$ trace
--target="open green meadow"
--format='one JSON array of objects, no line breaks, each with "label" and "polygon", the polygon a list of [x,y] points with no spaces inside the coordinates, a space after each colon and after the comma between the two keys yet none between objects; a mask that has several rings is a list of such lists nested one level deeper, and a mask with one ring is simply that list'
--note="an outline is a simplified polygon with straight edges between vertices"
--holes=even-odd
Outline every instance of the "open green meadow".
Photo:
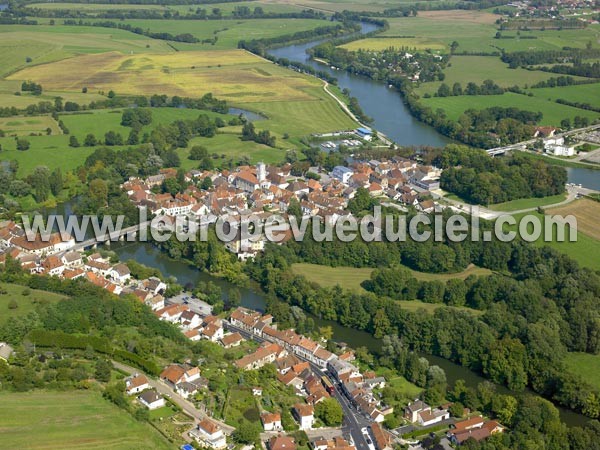
[{"label": "open green meadow", "polygon": [[[0,324],[6,321],[19,316],[24,316],[36,309],[36,305],[45,303],[58,301],[66,297],[51,292],[35,290],[18,285],[6,283],[0,283]],[[17,308],[8,308],[13,300],[17,303]]]},{"label": "open green meadow", "polygon": [[496,106],[501,107],[515,107],[524,110],[543,113],[543,117],[540,122],[540,125],[559,126],[562,119],[567,118],[573,120],[575,116],[587,117],[592,121],[600,117],[600,113],[598,113],[560,104],[537,97],[530,97],[509,92],[502,95],[464,96],[421,98],[423,104],[435,110],[439,108],[445,111],[448,117],[453,120],[457,120],[467,109],[484,109]]},{"label": "open green meadow", "polygon": [[[509,52],[533,50],[537,51],[542,50],[560,50],[565,47],[580,48],[585,48],[589,43],[596,48],[600,47],[600,43],[598,39],[600,35],[600,26],[596,24],[583,29],[544,30],[520,31],[502,31],[502,35],[514,37],[514,39],[496,39],[497,46]],[[534,37],[535,39],[528,38],[522,39],[524,37]]]},{"label": "open green meadow", "polygon": [[143,20],[125,20],[124,22],[133,26],[148,29],[153,32],[166,32],[174,35],[188,33],[201,40],[210,40],[217,37],[216,43],[199,43],[193,44],[177,42],[171,42],[172,46],[180,51],[189,50],[217,50],[237,48],[238,42],[243,39],[247,40],[274,37],[308,30],[327,25],[326,21],[315,19],[280,19],[276,20],[268,19],[213,20]]},{"label": "open green meadow", "polygon": [[586,382],[598,389],[600,389],[600,376],[597,375],[600,373],[600,355],[594,355],[586,353],[572,352],[573,353],[568,353],[565,359],[565,363],[569,371],[584,378]]},{"label": "open green meadow", "polygon": [[71,3],[67,2],[37,3],[29,4],[28,7],[49,10],[66,10],[75,9],[79,11],[83,11],[89,14],[111,11],[141,11],[175,12],[182,15],[193,14],[198,9],[205,9],[210,13],[214,8],[218,8],[222,14],[230,14],[236,7],[243,6],[249,7],[252,10],[257,7],[261,7],[265,13],[277,13],[298,12],[305,8],[288,4],[283,4],[273,3],[266,1],[242,1],[238,2],[220,3],[181,5],[137,4],[88,3]]},{"label": "open green meadow", "polygon": [[[354,290],[358,292],[366,292],[361,285],[362,282],[370,278],[373,269],[369,268],[337,267],[330,267],[317,264],[303,263],[296,263],[292,265],[292,271],[296,274],[306,277],[309,281],[314,282],[324,287],[332,287],[339,285],[347,289]],[[445,282],[451,279],[466,279],[469,275],[483,276],[491,274],[491,271],[471,265],[462,272],[438,274],[420,272],[409,269],[414,277],[418,280],[423,281],[433,281],[435,280]]]},{"label": "open green meadow", "polygon": [[57,392],[36,391],[24,393],[0,393],[0,432],[2,436],[1,448],[12,449],[22,448],[33,449],[47,449],[51,448],[88,450],[95,449],[128,450],[134,448],[172,449],[176,448],[149,425],[135,420],[132,416],[104,399],[99,392],[83,391]]},{"label": "open green meadow", "polygon": [[558,99],[562,99],[578,103],[586,103],[597,106],[600,105],[600,83],[593,84],[589,84],[568,86],[561,87],[528,89],[528,93],[532,93],[536,97],[554,101]]},{"label": "open green meadow", "polygon": [[47,129],[50,129],[52,134],[57,134],[62,133],[57,122],[49,116],[35,116],[27,117],[16,117],[0,118],[0,128],[7,136],[25,136],[34,133],[44,133],[45,135]]},{"label": "open green meadow", "polygon": [[[448,67],[444,70],[445,78],[443,82],[452,88],[454,83],[460,83],[464,89],[469,82],[473,82],[478,85],[482,84],[484,80],[492,80],[498,85],[502,87],[510,87],[515,86],[525,87],[556,76],[555,74],[539,71],[533,71],[519,68],[515,69],[511,69],[497,57],[491,56],[453,56],[450,60]],[[432,94],[436,92],[442,82],[430,82],[422,83],[417,90],[419,94],[427,93]],[[579,77],[573,77],[576,79],[583,79]]]},{"label": "open green meadow", "polygon": [[560,194],[541,198],[533,198],[519,199],[501,203],[489,205],[488,208],[497,211],[509,212],[532,208],[542,207],[559,203],[565,200],[566,196],[565,194]]}]

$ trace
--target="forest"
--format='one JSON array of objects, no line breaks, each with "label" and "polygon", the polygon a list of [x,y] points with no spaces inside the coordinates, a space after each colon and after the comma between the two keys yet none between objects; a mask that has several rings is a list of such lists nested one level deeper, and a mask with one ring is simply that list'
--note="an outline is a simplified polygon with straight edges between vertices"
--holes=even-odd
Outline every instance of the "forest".
[{"label": "forest", "polygon": [[452,146],[448,146],[446,151],[438,159],[437,164],[444,169],[440,180],[442,188],[457,195],[470,203],[488,205],[522,198],[551,196],[564,192],[564,187],[567,181],[567,175],[565,169],[559,166],[545,164],[541,161],[528,158],[517,153],[505,158],[491,158],[480,151]]}]

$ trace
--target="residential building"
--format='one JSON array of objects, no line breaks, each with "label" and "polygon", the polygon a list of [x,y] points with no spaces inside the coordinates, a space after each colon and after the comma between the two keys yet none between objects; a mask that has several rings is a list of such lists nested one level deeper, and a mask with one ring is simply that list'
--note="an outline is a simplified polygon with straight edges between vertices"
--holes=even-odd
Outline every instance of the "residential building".
[{"label": "residential building", "polygon": [[199,422],[196,428],[188,433],[202,445],[215,450],[223,449],[227,447],[226,438],[220,426],[213,421],[207,418],[206,418]]},{"label": "residential building", "polygon": [[264,413],[260,416],[264,431],[279,431],[283,430],[281,422],[281,415],[278,413]]},{"label": "residential building", "polygon": [[150,410],[158,409],[159,408],[165,406],[165,401],[163,397],[158,394],[155,390],[147,390],[138,397],[139,402]]},{"label": "residential building", "polygon": [[126,391],[128,395],[133,395],[142,392],[150,387],[147,377],[144,375],[138,374],[129,377],[125,379],[126,387]]},{"label": "residential building", "polygon": [[293,406],[292,412],[298,423],[301,430],[309,430],[313,428],[314,422],[314,410],[313,406],[305,404],[297,404]]},{"label": "residential building", "polygon": [[268,440],[268,450],[296,450],[296,445],[294,441],[291,437],[283,435],[278,435],[280,436],[275,436]]}]

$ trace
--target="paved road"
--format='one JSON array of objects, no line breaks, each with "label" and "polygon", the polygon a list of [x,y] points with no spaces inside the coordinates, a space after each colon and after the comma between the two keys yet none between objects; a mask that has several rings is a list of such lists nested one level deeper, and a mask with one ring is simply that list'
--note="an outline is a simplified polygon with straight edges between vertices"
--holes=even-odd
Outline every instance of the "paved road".
[{"label": "paved road", "polygon": [[[537,207],[523,209],[512,211],[496,211],[482,206],[478,206],[478,210],[474,211],[478,217],[488,220],[492,220],[504,215],[510,214],[511,215],[537,211]],[[567,204],[577,199],[579,195],[587,195],[597,191],[575,186],[566,186],[567,198],[564,200],[555,204],[545,206],[542,208],[547,209],[562,206]],[[447,198],[438,194],[432,193],[435,199],[442,200],[450,205],[455,207],[463,212],[471,213],[471,209],[474,205]]]},{"label": "paved road", "polygon": [[[235,428],[215,419],[210,417],[202,411],[197,409],[192,403],[175,392],[162,381],[153,379],[146,374],[145,374],[149,381],[149,385],[162,395],[170,398],[171,401],[176,404],[187,414],[195,419],[200,421],[206,418],[209,418],[220,426],[226,434],[231,434],[235,429]],[[140,370],[116,361],[112,361],[114,367],[123,371],[131,375],[137,373],[144,373]]]},{"label": "paved road", "polygon": [[197,298],[193,297],[190,292],[184,292],[176,296],[168,299],[165,301],[169,304],[186,304],[192,312],[194,312],[203,316],[212,315],[212,306],[205,302]]},{"label": "paved road", "polygon": [[[342,428],[344,434],[351,434],[356,450],[370,450],[361,430],[364,427],[368,427],[372,422],[365,417],[355,408],[351,404],[347,397],[336,388],[334,391],[334,397],[339,401],[344,413],[344,420]],[[266,340],[237,327],[233,326],[230,322],[224,320],[224,324],[227,329],[239,332],[244,338],[254,340],[258,342],[265,342]],[[308,361],[314,372],[320,374],[329,378],[320,367]],[[299,359],[306,360],[298,355]]]}]

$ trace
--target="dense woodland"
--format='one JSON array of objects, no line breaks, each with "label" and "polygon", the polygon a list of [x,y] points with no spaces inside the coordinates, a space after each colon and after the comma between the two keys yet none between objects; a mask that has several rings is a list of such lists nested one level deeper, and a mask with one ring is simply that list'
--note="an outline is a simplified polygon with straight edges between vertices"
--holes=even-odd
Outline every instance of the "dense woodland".
[{"label": "dense woodland", "polygon": [[449,145],[436,161],[439,167],[443,168],[441,179],[441,187],[445,190],[456,194],[470,203],[484,205],[503,202],[521,198],[544,197],[562,193],[567,180],[567,174],[563,167],[553,165],[521,155],[517,152],[508,157],[502,158],[491,158],[483,152]]}]

